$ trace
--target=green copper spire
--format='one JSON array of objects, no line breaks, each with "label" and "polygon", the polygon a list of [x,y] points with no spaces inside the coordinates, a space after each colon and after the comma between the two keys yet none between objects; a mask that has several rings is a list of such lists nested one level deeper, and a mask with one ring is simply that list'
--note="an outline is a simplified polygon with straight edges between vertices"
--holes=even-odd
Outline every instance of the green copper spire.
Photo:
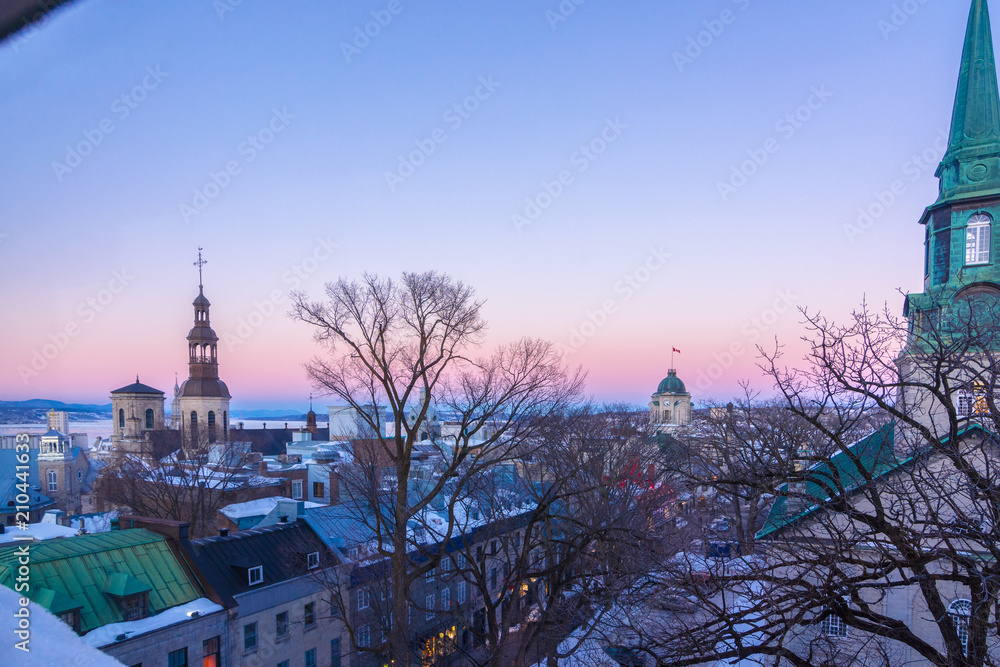
[{"label": "green copper spire", "polygon": [[973,0],[969,18],[953,115],[949,147],[937,172],[940,182],[940,203],[1000,192],[1000,97],[987,0]]}]

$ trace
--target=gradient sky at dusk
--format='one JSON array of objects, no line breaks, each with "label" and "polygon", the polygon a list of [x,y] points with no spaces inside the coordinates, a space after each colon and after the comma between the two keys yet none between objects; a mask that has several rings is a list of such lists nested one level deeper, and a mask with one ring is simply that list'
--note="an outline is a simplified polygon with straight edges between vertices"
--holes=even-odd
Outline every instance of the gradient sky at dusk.
[{"label": "gradient sky at dusk", "polygon": [[[305,327],[286,318],[287,302],[259,305],[297,285],[318,296],[325,281],[361,273],[442,270],[472,285],[487,303],[491,345],[529,334],[563,344],[589,373],[588,391],[598,398],[645,402],[669,367],[671,346],[683,351],[676,364],[696,403],[734,396],[743,377],[765,390],[751,345],[779,337],[794,363],[802,354],[800,317],[787,303],[843,318],[863,299],[901,311],[903,291],[921,288],[923,232],[916,220],[937,195],[934,173],[949,123],[969,2],[910,2],[916,13],[892,15],[899,0],[846,0],[834,3],[753,0],[584,2],[558,22],[559,0],[291,2],[82,0],[0,46],[0,267],[3,343],[0,349],[0,399],[46,398],[97,403],[136,377],[167,392],[186,371],[185,337],[197,288],[196,252],[205,246],[205,284],[220,345],[221,371],[234,396],[234,407],[304,407],[310,390],[301,365],[318,351]],[[446,140],[393,190],[384,175],[435,133]],[[518,229],[512,219],[565,171],[570,177],[537,220]],[[766,164],[725,198],[718,188],[751,152],[768,154]],[[240,171],[194,216],[181,211],[232,161]],[[343,46],[390,4],[400,11],[362,48],[345,56]],[[844,230],[898,180],[898,194],[868,229]],[[77,334],[36,373],[24,378],[34,356],[69,326]],[[578,150],[603,134],[615,140],[591,160]],[[482,98],[466,119],[447,111],[478,91]],[[258,150],[245,141],[271,124],[280,130]],[[608,300],[614,307],[601,328],[582,326]],[[66,150],[98,137],[94,150],[76,163]],[[804,123],[781,121],[811,100],[813,108]],[[705,45],[679,66],[677,59],[699,35]],[[104,292],[116,274],[125,273],[121,293]],[[727,363],[718,380],[706,379],[717,358]],[[131,107],[119,99],[145,83]],[[746,350],[730,362],[723,354],[735,344]],[[631,294],[624,278],[649,279]]]}]

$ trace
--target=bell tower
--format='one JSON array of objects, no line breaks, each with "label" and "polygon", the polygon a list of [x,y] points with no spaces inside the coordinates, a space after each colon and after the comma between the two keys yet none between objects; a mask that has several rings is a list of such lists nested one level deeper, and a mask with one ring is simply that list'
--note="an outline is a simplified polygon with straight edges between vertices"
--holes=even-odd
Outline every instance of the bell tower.
[{"label": "bell tower", "polygon": [[[1000,350],[1000,342],[992,335],[983,337],[984,324],[1000,315],[1000,259],[994,230],[1000,215],[1000,96],[987,0],[973,0],[968,20],[947,152],[936,172],[939,182],[939,197],[924,213],[919,222],[925,228],[924,282],[922,293],[907,295],[904,311],[910,330],[908,343],[898,362],[903,387],[908,381],[921,382],[942,372],[935,363],[941,361],[941,350],[947,347],[962,351],[962,360],[955,357],[948,362],[961,365],[946,373],[961,418],[971,416],[972,395],[990,369],[980,362],[992,355],[981,352]],[[949,428],[949,419],[940,402],[913,388],[903,389],[899,396],[908,409],[935,432]]]},{"label": "bell tower", "polygon": [[218,350],[219,339],[210,324],[210,301],[204,296],[203,267],[207,263],[202,257],[202,249],[199,248],[198,260],[194,264],[199,269],[199,293],[193,302],[194,312],[194,326],[187,335],[189,377],[180,387],[175,401],[179,414],[177,421],[182,432],[184,445],[199,449],[228,440],[228,415],[231,396],[226,385],[219,377]]}]

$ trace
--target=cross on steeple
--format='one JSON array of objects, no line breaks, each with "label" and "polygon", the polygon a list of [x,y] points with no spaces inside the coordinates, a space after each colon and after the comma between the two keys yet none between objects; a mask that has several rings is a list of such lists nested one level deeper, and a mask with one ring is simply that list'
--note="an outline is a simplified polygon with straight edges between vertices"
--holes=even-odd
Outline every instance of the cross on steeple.
[{"label": "cross on steeple", "polygon": [[202,259],[202,252],[203,248],[199,246],[198,251],[198,260],[193,264],[198,267],[199,273],[199,288],[203,289],[202,268],[208,262]]}]

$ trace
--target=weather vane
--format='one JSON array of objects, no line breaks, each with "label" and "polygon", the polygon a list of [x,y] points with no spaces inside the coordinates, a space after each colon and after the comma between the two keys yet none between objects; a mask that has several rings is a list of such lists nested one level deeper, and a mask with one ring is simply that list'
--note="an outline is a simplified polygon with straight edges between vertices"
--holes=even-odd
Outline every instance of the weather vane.
[{"label": "weather vane", "polygon": [[199,271],[199,288],[201,289],[203,286],[202,271],[202,267],[208,262],[202,259],[202,252],[203,248],[199,246],[198,251],[198,260],[193,264],[198,267]]}]

